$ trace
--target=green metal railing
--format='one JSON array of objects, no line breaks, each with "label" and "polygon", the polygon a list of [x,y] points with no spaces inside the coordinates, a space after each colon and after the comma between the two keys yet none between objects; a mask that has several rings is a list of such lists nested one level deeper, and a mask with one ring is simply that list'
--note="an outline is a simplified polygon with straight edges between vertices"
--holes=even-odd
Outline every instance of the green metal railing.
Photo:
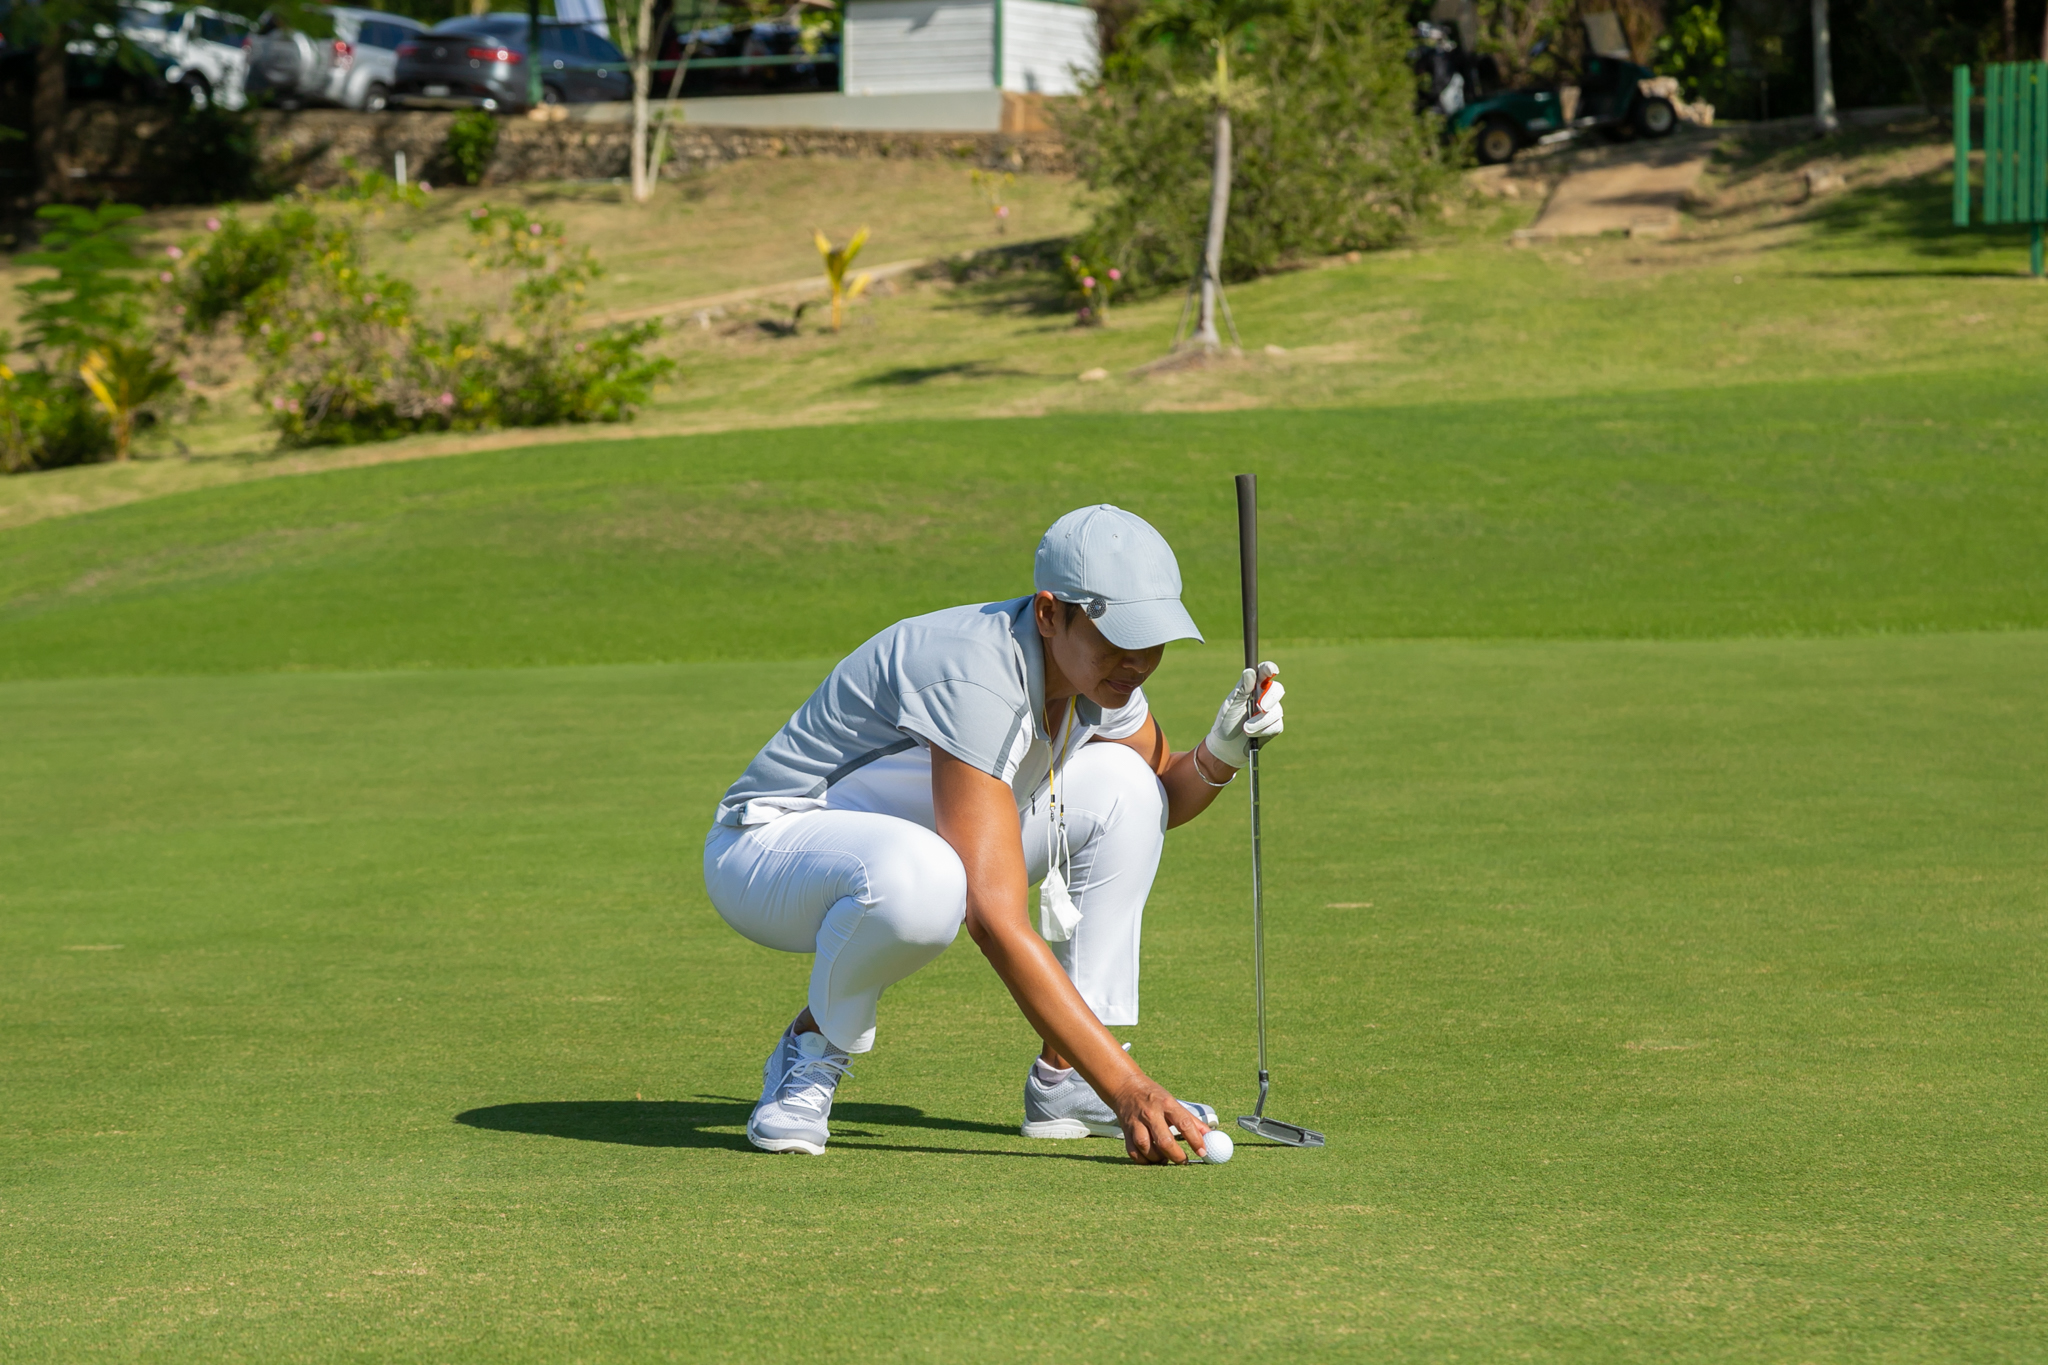
[{"label": "green metal railing", "polygon": [[[1983,97],[1984,160],[1979,221],[1986,225],[2031,225],[2031,269],[2036,278],[2044,274],[2044,225],[2048,225],[2048,62],[1986,64]],[[1954,69],[1954,224],[1959,227],[1970,226],[1972,187],[1970,171],[1973,90],[1969,67]]]}]

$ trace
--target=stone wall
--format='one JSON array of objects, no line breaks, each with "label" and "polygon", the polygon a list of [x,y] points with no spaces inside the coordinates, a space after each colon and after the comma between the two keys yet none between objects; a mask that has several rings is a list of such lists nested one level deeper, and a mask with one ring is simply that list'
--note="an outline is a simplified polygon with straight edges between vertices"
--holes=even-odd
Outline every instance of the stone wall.
[{"label": "stone wall", "polygon": [[[1064,146],[1054,136],[1034,135],[884,132],[818,129],[768,129],[687,125],[670,133],[674,152],[663,176],[759,157],[824,156],[853,159],[945,158],[995,169],[1058,173],[1070,169]],[[336,182],[346,159],[390,173],[395,152],[405,151],[412,179],[452,180],[443,150],[453,113],[412,111],[366,114],[337,110],[259,113],[267,178],[279,186],[301,183],[318,188]],[[629,123],[571,116],[548,121],[519,117],[501,118],[498,150],[483,183],[502,184],[533,180],[603,180],[628,174]],[[67,173],[83,197],[118,196],[153,179],[170,121],[166,111],[113,105],[82,105],[70,109],[66,125]]]}]

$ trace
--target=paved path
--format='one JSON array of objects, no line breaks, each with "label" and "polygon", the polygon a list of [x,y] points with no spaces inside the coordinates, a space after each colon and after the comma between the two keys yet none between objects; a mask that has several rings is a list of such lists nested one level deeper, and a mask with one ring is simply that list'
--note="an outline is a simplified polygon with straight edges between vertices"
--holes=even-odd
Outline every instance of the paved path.
[{"label": "paved path", "polygon": [[1635,236],[1669,235],[1677,230],[1679,212],[1687,191],[1696,183],[1712,153],[1712,144],[1703,139],[1680,137],[1671,140],[1613,149],[1602,157],[1599,163],[1570,173],[1553,190],[1535,224],[1514,234],[1519,241],[1543,241],[1561,237],[1592,236],[1619,231]]}]

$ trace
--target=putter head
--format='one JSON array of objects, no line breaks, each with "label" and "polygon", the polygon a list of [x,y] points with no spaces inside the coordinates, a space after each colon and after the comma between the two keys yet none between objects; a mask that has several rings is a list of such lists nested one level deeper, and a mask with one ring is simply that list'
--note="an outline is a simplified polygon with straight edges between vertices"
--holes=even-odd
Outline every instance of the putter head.
[{"label": "putter head", "polygon": [[1326,1145],[1325,1136],[1319,1132],[1273,1119],[1254,1116],[1240,1116],[1238,1120],[1239,1128],[1271,1141],[1295,1147],[1322,1147]]}]

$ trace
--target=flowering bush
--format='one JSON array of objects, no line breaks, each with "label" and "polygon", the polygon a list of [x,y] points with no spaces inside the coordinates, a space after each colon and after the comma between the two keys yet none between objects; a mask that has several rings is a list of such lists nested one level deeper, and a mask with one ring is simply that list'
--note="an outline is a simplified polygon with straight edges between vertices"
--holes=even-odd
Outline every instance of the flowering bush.
[{"label": "flowering bush", "polygon": [[575,325],[584,308],[588,287],[602,272],[587,247],[568,245],[560,226],[516,210],[493,210],[486,205],[471,212],[472,264],[481,269],[514,272],[510,333],[488,343],[496,379],[497,419],[508,425],[539,425],[565,421],[617,421],[629,418],[659,380],[673,370],[673,361],[640,354],[661,332],[655,321],[577,331]]},{"label": "flowering bush", "polygon": [[1069,254],[1063,259],[1071,292],[1079,297],[1076,325],[1107,325],[1111,296],[1122,284],[1123,274],[1120,268],[1098,261],[1090,261],[1077,254]]},{"label": "flowering bush", "polygon": [[988,206],[994,219],[996,231],[1000,234],[1006,230],[1010,209],[1006,201],[1009,192],[1016,184],[1015,173],[987,171],[977,168],[970,170],[970,182]]},{"label": "flowering bush", "polygon": [[410,283],[367,266],[361,239],[362,215],[392,203],[420,203],[418,190],[405,190],[380,176],[358,173],[336,193],[284,202],[257,228],[233,218],[208,220],[209,235],[192,243],[168,289],[187,332],[208,332],[230,320],[259,367],[257,398],[285,444],[351,443],[425,431],[629,419],[674,362],[640,354],[659,331],[659,323],[577,330],[588,286],[601,270],[586,248],[567,245],[558,226],[517,211],[477,208],[471,216],[474,267],[513,275],[510,310],[436,322],[419,317],[419,293]]}]

